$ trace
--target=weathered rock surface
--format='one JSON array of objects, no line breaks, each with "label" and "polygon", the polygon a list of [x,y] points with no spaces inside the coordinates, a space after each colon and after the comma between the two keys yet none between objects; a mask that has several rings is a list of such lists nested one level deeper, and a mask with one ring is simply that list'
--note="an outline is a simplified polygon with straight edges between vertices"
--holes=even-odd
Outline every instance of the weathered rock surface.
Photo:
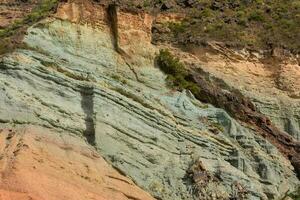
[{"label": "weathered rock surface", "polygon": [[[197,59],[191,58],[190,63],[199,62],[203,69],[213,75],[223,80],[228,84],[243,92],[246,96],[250,97],[263,114],[271,118],[272,122],[298,140],[300,137],[300,92],[300,83],[299,78],[300,74],[299,55],[293,55],[286,50],[277,48],[273,49],[273,52],[257,52],[245,50],[245,49],[235,51],[226,47],[221,43],[208,42],[208,44],[196,46],[188,45],[184,48],[194,55]],[[177,22],[182,20],[181,16],[174,12],[173,17],[158,16],[154,25],[154,35],[153,40],[155,43],[160,42],[171,41],[172,39],[168,38],[168,34],[164,34],[165,24],[169,22]],[[177,44],[177,40],[171,42]],[[196,38],[188,38],[192,40]],[[166,30],[167,33],[171,30]],[[273,55],[270,57],[270,53]]]},{"label": "weathered rock surface", "polygon": [[0,164],[1,168],[0,191],[0,200],[59,200],[63,199],[74,200],[83,199],[92,200],[114,200],[118,199],[123,200],[139,199],[152,200],[151,196],[139,188],[130,180],[120,174],[105,162],[105,161],[94,149],[89,146],[80,138],[65,132],[58,134],[45,129],[31,126],[18,127],[11,129],[0,129],[0,144],[1,148],[0,153],[1,157]]},{"label": "weathered rock surface", "polygon": [[[47,194],[54,195],[52,177],[58,177],[56,181],[66,182],[77,179],[65,184],[70,187],[70,194],[64,199],[72,199],[72,191],[82,185],[83,194],[97,195],[93,199],[151,199],[147,193],[143,193],[128,180],[109,168],[100,157],[87,157],[84,152],[95,153],[91,146],[116,168],[157,199],[169,200],[210,199],[225,199],[238,197],[242,187],[247,193],[246,199],[276,199],[288,190],[293,190],[299,183],[293,168],[288,160],[278,152],[276,148],[253,130],[231,118],[224,110],[199,102],[187,91],[179,92],[173,91],[165,86],[165,75],[154,67],[154,59],[157,48],[151,44],[151,16],[126,13],[119,13],[119,34],[120,46],[126,55],[119,54],[115,51],[112,37],[105,10],[87,2],[83,4],[62,4],[56,16],[30,28],[24,40],[25,47],[3,57],[0,64],[0,122],[3,127],[19,126],[14,137],[23,139],[29,147],[22,147],[17,156],[21,162],[15,162],[18,170],[23,163],[28,163],[18,179],[8,176],[8,180],[17,180],[16,188],[24,183],[24,195],[42,195],[33,182],[29,183],[43,165],[50,170],[49,174],[45,173],[45,189],[50,188]],[[7,191],[21,199],[23,193],[3,186],[1,196],[7,195]],[[39,131],[23,129],[29,125],[35,127],[44,127]],[[61,175],[60,162],[69,173]],[[46,160],[44,164],[34,160],[35,156]],[[5,143],[8,134],[6,130],[2,136]],[[75,163],[79,168],[67,165],[69,161]],[[91,169],[90,174],[86,171],[85,161]],[[39,155],[31,154],[27,157],[22,155],[35,151]],[[118,180],[108,177],[111,172]],[[103,195],[99,193],[99,188],[105,191]],[[77,196],[73,199],[87,199]],[[4,154],[9,158],[13,154]],[[200,187],[204,181],[206,187]],[[111,184],[115,184],[113,188],[108,188]],[[34,165],[36,169],[29,170]],[[20,173],[12,168],[14,173]]]},{"label": "weathered rock surface", "polygon": [[192,51],[202,65],[202,69],[223,80],[229,85],[237,89],[247,96],[251,98],[252,100],[262,113],[269,117],[277,126],[291,135],[298,140],[300,139],[300,98],[299,94],[300,88],[300,71],[299,62],[294,58],[288,58],[288,60],[279,60],[275,58],[267,60],[255,53],[243,52],[234,52],[217,45],[213,45],[213,51],[203,50],[195,48]]}]

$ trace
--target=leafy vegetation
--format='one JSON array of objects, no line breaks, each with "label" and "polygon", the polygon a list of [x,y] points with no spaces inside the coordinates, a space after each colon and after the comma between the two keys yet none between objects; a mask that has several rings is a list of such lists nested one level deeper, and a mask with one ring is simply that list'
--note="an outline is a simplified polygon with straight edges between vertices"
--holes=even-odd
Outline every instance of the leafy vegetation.
[{"label": "leafy vegetation", "polygon": [[157,57],[157,63],[160,68],[163,72],[167,74],[167,81],[169,86],[180,90],[185,89],[187,89],[191,91],[194,95],[198,94],[200,89],[197,85],[197,84],[193,82],[192,78],[189,74],[183,63],[180,62],[178,58],[174,57],[168,50],[161,50],[158,56]]},{"label": "leafy vegetation", "polygon": [[292,192],[294,193],[289,193],[287,196],[294,200],[300,200],[300,185],[297,190],[298,191]]},{"label": "leafy vegetation", "polygon": [[[177,43],[184,45],[191,43],[200,43],[212,40],[223,42],[232,47],[245,47],[261,49],[270,49],[276,47],[286,48],[296,53],[300,53],[300,1],[298,0],[236,0],[237,1],[227,0],[222,1],[214,0],[197,0],[182,9],[188,15],[184,20],[175,24],[166,24],[171,30],[171,36],[168,32],[163,34],[169,34],[169,39]],[[154,36],[161,38],[167,38],[166,35],[160,35],[161,33]]]},{"label": "leafy vegetation", "polygon": [[12,51],[18,44],[14,37],[17,37],[21,35],[20,30],[25,27],[34,23],[45,17],[49,14],[49,12],[55,9],[57,5],[59,0],[41,0],[37,7],[36,7],[25,17],[21,20],[17,20],[9,26],[7,27],[8,28],[0,29],[0,55],[7,52]]}]

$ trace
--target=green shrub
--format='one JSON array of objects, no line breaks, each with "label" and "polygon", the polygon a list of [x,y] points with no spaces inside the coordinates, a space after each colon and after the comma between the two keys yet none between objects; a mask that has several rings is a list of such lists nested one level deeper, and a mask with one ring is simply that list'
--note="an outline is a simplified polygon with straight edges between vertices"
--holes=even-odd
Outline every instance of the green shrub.
[{"label": "green shrub", "polygon": [[0,39],[0,55],[6,53],[11,52],[13,50],[12,45],[12,43],[10,39],[8,38],[3,38],[5,39]]},{"label": "green shrub", "polygon": [[300,185],[297,190],[294,192],[287,195],[294,200],[300,200]]},{"label": "green shrub", "polygon": [[158,55],[157,61],[160,68],[161,70],[167,74],[175,76],[179,75],[182,76],[186,76],[187,74],[183,64],[181,63],[180,62],[178,58],[173,57],[173,55],[167,50],[160,50],[159,57]]},{"label": "green shrub", "polygon": [[195,82],[194,83],[183,63],[180,62],[178,58],[174,57],[168,50],[160,50],[160,52],[156,59],[159,67],[166,75],[167,73],[167,81],[168,85],[175,88],[180,90],[184,89],[188,89],[189,90],[196,96],[199,92],[199,88]]},{"label": "green shrub", "polygon": [[0,55],[4,53],[6,53],[10,51],[17,46],[17,43],[12,44],[14,43],[10,42],[8,45],[5,41],[12,41],[12,39],[11,38],[20,33],[20,29],[29,25],[31,25],[41,19],[47,16],[49,13],[51,11],[56,7],[59,1],[60,0],[41,0],[37,7],[32,10],[28,15],[21,20],[17,20],[11,24],[11,25],[4,29],[0,29],[0,44],[1,42],[0,49]]},{"label": "green shrub", "polygon": [[172,23],[169,26],[172,32],[160,33],[154,36],[154,41],[160,41],[165,40],[173,42],[180,45],[184,48],[189,44],[196,45],[205,43],[207,41],[214,41],[223,42],[230,46],[235,47],[269,50],[274,47],[280,47],[291,50],[294,53],[300,53],[300,42],[299,38],[300,22],[300,0],[292,0],[288,1],[284,0],[269,1],[265,0],[254,0],[250,1],[238,0],[234,1],[230,0],[218,1],[223,3],[217,3],[212,0],[198,0],[189,8],[182,9],[186,14],[186,18],[180,22]]},{"label": "green shrub", "polygon": [[254,21],[262,22],[266,20],[265,19],[263,13],[259,11],[255,10],[252,12],[251,12],[248,19],[251,21],[251,20]]},{"label": "green shrub", "polygon": [[150,7],[151,5],[151,1],[149,0],[144,0],[143,5],[145,7]]},{"label": "green shrub", "polygon": [[172,32],[174,32],[176,34],[183,33],[186,29],[188,27],[186,23],[184,21],[182,22],[172,22],[168,23],[168,28],[170,28]]}]

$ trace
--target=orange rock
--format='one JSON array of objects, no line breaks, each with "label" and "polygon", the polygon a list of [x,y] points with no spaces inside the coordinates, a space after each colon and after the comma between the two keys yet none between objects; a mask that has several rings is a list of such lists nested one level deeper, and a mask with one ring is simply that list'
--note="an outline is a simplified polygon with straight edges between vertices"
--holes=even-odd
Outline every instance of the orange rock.
[{"label": "orange rock", "polygon": [[133,199],[150,200],[154,199],[150,195],[139,188],[129,179],[121,175],[109,165],[105,161],[99,154],[85,143],[81,138],[63,133],[58,133],[50,132],[46,129],[31,127],[28,127],[15,130],[10,130],[4,129],[0,135],[0,171],[1,175],[0,182],[0,200],[7,200],[81,200],[124,200]]}]

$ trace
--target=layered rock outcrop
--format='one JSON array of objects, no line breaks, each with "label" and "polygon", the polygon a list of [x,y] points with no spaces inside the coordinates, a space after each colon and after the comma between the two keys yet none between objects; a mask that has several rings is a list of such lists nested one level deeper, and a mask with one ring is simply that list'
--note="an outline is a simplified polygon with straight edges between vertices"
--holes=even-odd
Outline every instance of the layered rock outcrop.
[{"label": "layered rock outcrop", "polygon": [[300,117],[299,115],[300,101],[299,97],[300,85],[299,77],[300,73],[300,69],[299,64],[296,58],[286,56],[279,58],[275,55],[276,57],[267,58],[257,53],[250,53],[246,51],[242,52],[234,52],[224,47],[214,44],[209,49],[205,51],[195,48],[190,51],[199,59],[202,66],[202,69],[223,80],[231,86],[237,89],[247,96],[251,98],[253,102],[261,112],[270,118],[272,122],[276,124],[282,130],[288,133],[296,139],[299,140],[300,136]]},{"label": "layered rock outcrop", "polygon": [[172,43],[191,53],[198,58],[190,62],[200,62],[202,69],[223,80],[231,86],[241,91],[246,96],[250,97],[261,112],[267,116],[282,130],[288,133],[298,140],[300,131],[299,120],[299,54],[293,55],[287,49],[279,48],[275,48],[268,50],[239,49],[234,50],[226,47],[225,43],[211,42],[196,42],[192,36],[184,38],[192,44],[186,45],[178,45],[178,42],[172,38],[172,31],[167,25],[173,23],[177,24],[180,33],[180,25],[184,22],[185,16],[177,13],[167,15],[171,17],[158,16],[155,22],[153,31],[154,35],[153,40],[156,43]]},{"label": "layered rock outcrop", "polygon": [[[136,14],[125,12],[118,12],[118,44],[123,53],[116,51],[106,8],[88,0],[69,3],[62,3],[58,9],[57,14],[29,28],[25,37],[23,48],[2,57],[0,64],[0,126],[4,128],[1,139],[8,148],[1,151],[5,159],[16,158],[11,167],[6,168],[10,173],[0,183],[2,196],[9,194],[21,199],[29,197],[39,199],[93,199],[155,199],[171,200],[244,198],[249,199],[277,199],[289,190],[295,189],[299,183],[290,161],[281,154],[278,149],[249,126],[234,119],[223,110],[199,101],[188,91],[177,92],[166,87],[165,76],[154,64],[155,55],[160,48],[151,44],[151,27],[153,16],[146,14]],[[69,188],[65,194],[53,191],[58,183]],[[31,180],[38,173],[43,177],[41,187]],[[120,175],[106,164],[100,155],[123,174],[129,178]],[[79,186],[84,196],[72,196]],[[14,155],[18,141],[21,141],[18,152]],[[5,181],[16,181],[9,188]],[[146,191],[142,192],[133,182]]]},{"label": "layered rock outcrop", "polygon": [[57,133],[41,127],[33,126],[18,126],[13,128],[5,128],[0,130],[1,158],[1,167],[0,196],[1,200],[28,200],[26,199],[39,200],[44,199],[50,200],[71,199],[69,200],[82,199],[113,200],[118,199],[122,200],[141,199],[154,200],[151,196],[139,188],[129,179],[120,174],[105,162],[105,161],[94,149],[89,146],[80,138],[65,132]]}]

